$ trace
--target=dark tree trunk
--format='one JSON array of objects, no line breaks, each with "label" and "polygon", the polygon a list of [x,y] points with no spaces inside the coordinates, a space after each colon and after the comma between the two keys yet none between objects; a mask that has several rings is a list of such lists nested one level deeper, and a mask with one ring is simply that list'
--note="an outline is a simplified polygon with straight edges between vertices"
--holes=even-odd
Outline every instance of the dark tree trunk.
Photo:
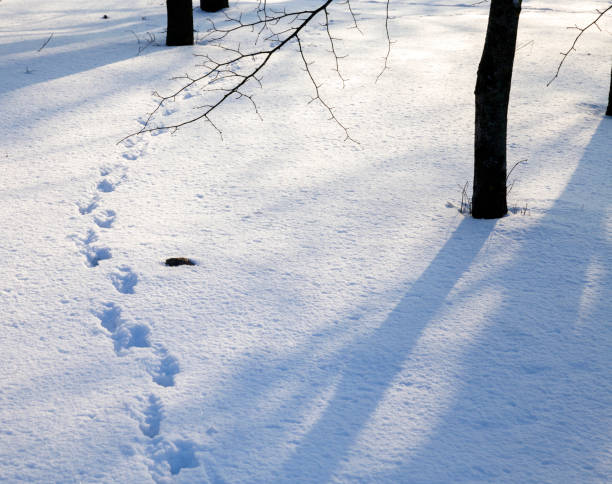
[{"label": "dark tree trunk", "polygon": [[200,0],[200,7],[203,11],[210,12],[216,12],[222,9],[229,7],[228,0]]},{"label": "dark tree trunk", "polygon": [[608,116],[612,116],[612,68],[611,70],[611,74],[610,85],[608,102],[608,106],[606,111],[606,115]]},{"label": "dark tree trunk", "polygon": [[194,41],[193,32],[193,19],[192,0],[166,0],[167,12],[167,36],[166,45],[170,46],[193,45]]},{"label": "dark tree trunk", "polygon": [[507,116],[519,18],[521,7],[521,0],[491,0],[488,24],[484,48],[478,71],[475,93],[475,141],[473,195],[472,200],[472,215],[476,218],[499,218],[507,214],[506,187],[506,156]]}]

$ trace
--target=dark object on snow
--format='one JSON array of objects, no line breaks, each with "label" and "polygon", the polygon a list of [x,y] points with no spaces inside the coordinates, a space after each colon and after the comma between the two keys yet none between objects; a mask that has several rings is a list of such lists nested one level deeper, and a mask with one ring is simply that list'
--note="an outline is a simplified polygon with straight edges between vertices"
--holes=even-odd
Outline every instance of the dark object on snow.
[{"label": "dark object on snow", "polygon": [[193,261],[188,258],[181,257],[179,258],[170,258],[166,259],[165,264],[167,266],[173,267],[177,266],[186,265],[196,265]]},{"label": "dark object on snow", "polygon": [[608,116],[612,116],[612,70],[611,68],[610,85],[609,93],[608,104],[606,114]]},{"label": "dark object on snow", "polygon": [[192,0],[166,0],[167,12],[167,33],[166,46],[172,46],[194,45],[193,28],[193,19]]},{"label": "dark object on snow", "polygon": [[108,15],[104,14],[102,17],[102,19],[109,19]]},{"label": "dark object on snow", "polygon": [[200,0],[200,7],[203,11],[208,12],[216,12],[225,8],[229,8],[228,0]]}]

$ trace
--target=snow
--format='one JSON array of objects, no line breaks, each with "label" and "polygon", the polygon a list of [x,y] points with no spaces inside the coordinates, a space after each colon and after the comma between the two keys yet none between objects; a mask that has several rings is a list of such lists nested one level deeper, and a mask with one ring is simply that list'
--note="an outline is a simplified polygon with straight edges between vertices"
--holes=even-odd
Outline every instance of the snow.
[{"label": "snow", "polygon": [[[603,117],[609,82],[610,17],[585,34],[551,87],[545,87],[576,32],[565,27],[589,24],[601,1],[523,1],[509,120],[509,164],[528,159],[512,172],[511,214],[498,221],[477,221],[459,213],[462,186],[472,177],[473,89],[487,21],[488,5],[440,1],[391,3],[389,70],[375,83],[386,51],[384,2],[355,2],[363,34],[353,28],[341,4],[332,9],[346,86],[334,75],[324,32],[314,25],[302,38],[326,99],[358,144],[343,141],[344,133],[311,98],[312,89],[292,45],[263,72],[263,89],[253,89],[262,121],[244,101],[229,103],[213,117],[223,137],[207,124],[188,125],[175,132],[135,137],[117,145],[153,107],[152,91],[168,92],[176,83],[168,78],[196,70],[194,55],[211,47],[164,47],[165,7],[161,0],[107,1],[92,7],[73,0],[3,0],[0,4],[0,228],[0,327],[0,480],[7,482],[263,483],[326,482],[410,483],[493,482],[603,483],[612,481],[612,292],[611,119]],[[201,100],[194,89],[161,113],[161,119],[188,116]],[[167,257],[191,257],[197,266],[165,267]],[[194,10],[198,30],[206,27],[206,14]],[[137,52],[149,32],[157,43]],[[231,14],[252,4],[232,3]]]}]

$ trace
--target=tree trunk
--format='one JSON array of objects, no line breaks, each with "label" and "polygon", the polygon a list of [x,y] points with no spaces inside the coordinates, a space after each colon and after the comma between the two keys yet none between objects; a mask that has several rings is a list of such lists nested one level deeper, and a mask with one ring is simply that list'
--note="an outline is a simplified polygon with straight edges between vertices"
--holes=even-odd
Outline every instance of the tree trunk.
[{"label": "tree trunk", "polygon": [[478,70],[475,92],[475,141],[473,195],[472,200],[472,217],[477,218],[499,218],[507,214],[506,187],[506,158],[507,116],[519,18],[521,7],[521,0],[492,0],[490,8],[486,37],[483,52]]},{"label": "tree trunk", "polygon": [[607,117],[608,116],[612,116],[612,68],[611,71],[610,88],[609,92],[608,105],[606,112]]},{"label": "tree trunk", "polygon": [[229,7],[228,0],[200,0],[200,7],[203,11],[210,12],[216,12],[222,9]]},{"label": "tree trunk", "polygon": [[193,45],[194,41],[193,32],[193,19],[192,0],[166,0],[167,12],[167,35],[166,46]]}]

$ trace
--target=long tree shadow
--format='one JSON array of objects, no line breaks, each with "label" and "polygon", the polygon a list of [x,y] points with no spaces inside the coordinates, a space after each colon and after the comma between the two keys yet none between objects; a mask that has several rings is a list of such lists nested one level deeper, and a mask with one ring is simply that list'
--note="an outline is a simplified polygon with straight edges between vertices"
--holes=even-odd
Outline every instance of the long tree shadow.
[{"label": "long tree shadow", "polygon": [[412,453],[406,449],[394,461],[404,463],[391,471],[373,472],[372,482],[609,482],[612,472],[610,460],[610,429],[612,425],[612,373],[610,365],[612,337],[610,288],[612,284],[610,228],[610,179],[609,148],[612,137],[612,119],[603,119],[564,191],[544,217],[525,232],[514,234],[511,239],[520,240],[520,247],[510,262],[465,290],[465,300],[470,301],[482,286],[495,287],[504,293],[501,304],[487,316],[486,328],[462,358],[462,374],[456,381],[458,392],[424,445]]},{"label": "long tree shadow", "polygon": [[[91,22],[86,22],[67,28],[60,28],[53,36],[45,48],[40,48],[49,37],[48,30],[33,38],[0,44],[0,58],[6,57],[4,69],[15,74],[4,76],[0,82],[0,95],[14,90],[108,65],[141,55],[153,53],[153,47],[139,53],[139,49],[147,38],[146,33],[152,31],[158,45],[165,43],[165,35],[159,32],[163,23],[162,15],[155,15],[144,18],[137,9],[129,9],[134,13],[131,17],[119,19],[101,19]],[[78,45],[84,41],[92,45],[85,47]],[[4,36],[17,34],[17,32],[4,32]],[[83,15],[92,15],[92,11],[85,11]],[[20,61],[9,60],[16,55]],[[36,29],[30,30],[31,34],[37,34]]]},{"label": "long tree shadow", "polygon": [[386,319],[372,335],[348,346],[337,358],[342,360],[344,370],[333,397],[322,416],[304,437],[280,473],[282,482],[327,482],[350,449],[358,434],[369,420],[391,382],[409,356],[422,331],[444,305],[445,299],[456,283],[468,269],[495,226],[495,221],[478,221],[465,218],[428,267]]}]

